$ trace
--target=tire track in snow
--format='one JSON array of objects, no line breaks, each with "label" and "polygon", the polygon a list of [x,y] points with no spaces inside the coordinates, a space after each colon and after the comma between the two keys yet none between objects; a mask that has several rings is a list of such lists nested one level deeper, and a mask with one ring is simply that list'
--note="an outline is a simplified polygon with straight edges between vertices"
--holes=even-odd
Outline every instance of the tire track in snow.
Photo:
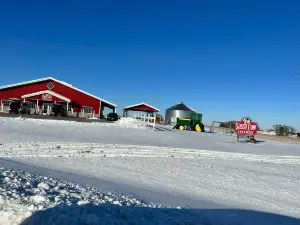
[{"label": "tire track in snow", "polygon": [[53,142],[35,142],[33,143],[13,143],[0,145],[0,157],[137,157],[148,158],[146,157],[154,158],[158,157],[173,158],[211,159],[234,160],[240,160],[264,162],[288,164],[296,164],[300,165],[300,157],[294,156],[285,156],[265,155],[234,153],[205,150],[185,149],[181,148],[159,147],[150,146],[132,145],[104,144],[95,143]]}]

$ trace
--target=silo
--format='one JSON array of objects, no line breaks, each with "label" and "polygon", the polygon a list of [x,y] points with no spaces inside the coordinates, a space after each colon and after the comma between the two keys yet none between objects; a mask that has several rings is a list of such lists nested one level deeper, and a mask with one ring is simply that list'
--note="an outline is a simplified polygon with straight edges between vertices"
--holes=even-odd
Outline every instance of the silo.
[{"label": "silo", "polygon": [[189,118],[191,113],[196,112],[196,111],[191,108],[183,103],[184,102],[181,102],[171,107],[166,110],[165,121],[166,124],[172,124],[176,123],[177,118]]}]

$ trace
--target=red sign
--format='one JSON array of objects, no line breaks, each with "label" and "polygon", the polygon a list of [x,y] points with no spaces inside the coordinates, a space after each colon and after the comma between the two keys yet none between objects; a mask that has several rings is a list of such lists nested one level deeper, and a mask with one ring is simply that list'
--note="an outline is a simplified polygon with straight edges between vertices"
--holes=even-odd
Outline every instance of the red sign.
[{"label": "red sign", "polygon": [[252,122],[251,118],[247,117],[244,117],[241,121],[237,122],[235,122],[235,132],[237,135],[252,136],[256,135],[258,128],[258,124],[254,122]]},{"label": "red sign", "polygon": [[50,94],[43,94],[42,96],[42,100],[51,101],[52,101],[52,95]]}]

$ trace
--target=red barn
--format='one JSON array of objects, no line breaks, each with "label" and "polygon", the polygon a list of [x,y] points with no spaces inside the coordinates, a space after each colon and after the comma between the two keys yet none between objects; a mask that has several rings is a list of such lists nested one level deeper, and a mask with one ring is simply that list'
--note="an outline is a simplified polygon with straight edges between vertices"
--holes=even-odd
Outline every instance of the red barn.
[{"label": "red barn", "polygon": [[51,111],[51,105],[54,103],[61,103],[67,110],[69,116],[84,117],[99,117],[103,113],[104,107],[109,108],[116,112],[117,105],[95,96],[77,88],[70,84],[51,77],[44,78],[0,87],[0,102],[1,104],[0,111],[4,112],[8,112],[10,102],[15,99],[20,100],[24,102],[28,102],[31,109],[34,113],[40,114],[49,115]]}]

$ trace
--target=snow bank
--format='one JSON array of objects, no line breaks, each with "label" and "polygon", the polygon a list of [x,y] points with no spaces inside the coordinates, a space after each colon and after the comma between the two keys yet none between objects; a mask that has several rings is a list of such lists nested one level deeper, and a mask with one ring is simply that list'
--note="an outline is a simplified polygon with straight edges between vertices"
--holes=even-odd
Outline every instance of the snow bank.
[{"label": "snow bank", "polygon": [[[122,118],[119,120],[113,123],[109,123],[89,122],[90,123],[74,121],[66,120],[44,119],[25,118],[23,117],[14,117],[8,118],[0,117],[0,122],[8,124],[9,123],[24,124],[28,124],[34,125],[32,124],[41,125],[64,125],[85,126],[98,128],[102,128],[114,126],[122,127],[126,128],[145,129],[150,126],[147,123],[139,121],[133,118]],[[95,120],[95,118],[91,118],[88,120]]]},{"label": "snow bank", "polygon": [[146,129],[148,127],[147,123],[139,121],[133,118],[128,117],[125,117],[121,118],[121,119],[114,123],[114,125],[127,128],[144,129]]},{"label": "snow bank", "polygon": [[91,187],[80,185],[73,183],[35,175],[21,171],[0,168],[0,225],[37,225],[41,224],[48,225],[63,225],[70,224],[74,225],[119,224],[125,225],[138,224],[143,224],[147,225],[154,224],[160,225],[167,224],[180,224],[185,225],[208,224],[203,215],[188,211],[179,207],[169,208],[163,208],[158,204],[148,204],[131,196],[125,196],[118,193],[100,191]]},{"label": "snow bank", "polygon": [[[26,124],[24,123],[33,124],[39,124],[43,125],[44,124],[48,125],[55,124],[69,124],[82,126],[88,123],[83,122],[80,122],[68,120],[64,120],[46,119],[42,119],[26,118],[19,116],[21,117],[0,117],[0,122],[5,123],[11,123]],[[97,124],[99,123],[95,123],[93,124]]]},{"label": "snow bank", "polygon": [[298,138],[298,135],[296,134],[292,135],[289,135],[290,138]]},{"label": "snow bank", "polygon": [[[125,196],[118,193],[100,191],[88,186],[84,186],[60,180],[35,175],[21,171],[0,168],[0,225],[12,225],[21,224],[24,220],[37,212],[37,211],[51,209],[51,218],[46,219],[57,222],[53,224],[80,224],[99,224],[94,221],[109,221],[113,220],[117,225],[119,220],[125,222],[124,224],[131,224],[130,222],[126,223],[124,216],[137,221],[148,219],[142,216],[134,214],[134,208],[129,211],[121,211],[122,206],[134,206],[156,208],[162,207],[157,204],[148,204],[141,201],[130,196]],[[81,207],[75,206],[90,204],[96,206],[102,204],[110,204],[102,207],[100,211],[89,211]],[[33,221],[29,220],[24,224],[45,224],[45,216],[39,217]],[[59,205],[69,208],[63,213],[59,212]],[[119,208],[113,206],[119,206]]]},{"label": "snow bank", "polygon": [[274,136],[277,134],[273,131],[259,131],[256,133],[261,134]]}]

